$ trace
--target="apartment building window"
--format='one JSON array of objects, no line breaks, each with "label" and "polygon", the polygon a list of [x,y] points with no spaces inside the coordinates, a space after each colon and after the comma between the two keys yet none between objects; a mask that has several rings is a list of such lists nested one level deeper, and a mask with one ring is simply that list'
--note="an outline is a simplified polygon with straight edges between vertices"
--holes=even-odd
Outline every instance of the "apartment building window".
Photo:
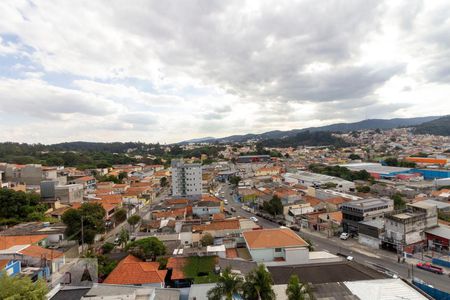
[{"label": "apartment building window", "polygon": [[279,253],[282,252],[282,248],[275,248],[275,252]]}]

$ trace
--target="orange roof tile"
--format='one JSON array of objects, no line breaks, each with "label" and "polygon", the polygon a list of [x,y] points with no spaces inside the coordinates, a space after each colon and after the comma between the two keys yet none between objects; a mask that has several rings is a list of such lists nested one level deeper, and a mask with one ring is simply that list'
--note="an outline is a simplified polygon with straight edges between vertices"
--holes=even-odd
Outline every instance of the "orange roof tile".
[{"label": "orange roof tile", "polygon": [[95,178],[91,176],[83,176],[85,177],[76,178],[75,181],[83,181],[88,182],[86,181],[94,180]]},{"label": "orange roof tile", "polygon": [[185,279],[185,275],[183,270],[187,262],[188,257],[169,257],[166,267],[167,269],[172,268],[172,274],[171,279],[174,280]]},{"label": "orange roof tile", "polygon": [[306,202],[310,203],[310,206],[313,207],[319,205],[323,201],[319,199],[308,195],[306,195],[302,197]]},{"label": "orange roof tile", "polygon": [[325,199],[324,201],[328,203],[330,203],[336,205],[342,204],[350,201],[350,199],[348,199],[341,197],[332,197],[334,198]]},{"label": "orange roof tile", "polygon": [[166,204],[170,205],[179,204],[188,204],[189,202],[189,200],[184,198],[180,198],[176,199],[169,199],[165,200]]},{"label": "orange roof tile", "polygon": [[223,220],[225,219],[225,215],[222,213],[216,213],[218,214],[213,214],[212,217],[213,220]]},{"label": "orange roof tile", "polygon": [[3,259],[1,260],[0,261],[0,270],[3,270],[6,266],[10,260],[8,259]]},{"label": "orange roof tile", "polygon": [[132,255],[128,255],[126,258],[119,262],[117,266],[109,275],[105,280],[104,283],[109,284],[126,284],[133,285],[140,284],[163,283],[167,272],[167,270],[158,270],[160,264],[156,262],[144,262],[138,258]]},{"label": "orange roof tile", "polygon": [[334,212],[324,213],[318,216],[323,220],[327,220],[329,215],[329,219],[338,223],[341,223],[343,218],[342,213],[341,211],[336,211]]},{"label": "orange roof tile", "polygon": [[37,243],[49,237],[47,236],[49,235],[28,235],[26,236],[0,236],[0,250],[8,249],[9,248],[18,245],[25,245]]},{"label": "orange roof tile", "polygon": [[239,220],[235,219],[226,219],[224,220],[218,221],[214,221],[209,224],[195,225],[193,226],[193,230],[196,231],[204,231],[221,230],[225,230],[240,229],[240,224]]},{"label": "orange roof tile", "polygon": [[250,249],[272,248],[291,247],[303,247],[308,245],[306,242],[291,230],[287,228],[276,228],[272,229],[268,229],[247,231],[242,233]]},{"label": "orange roof tile", "polygon": [[36,258],[45,258],[48,260],[52,260],[63,256],[63,252],[58,251],[56,250],[48,249],[35,245],[30,245],[30,246],[18,252],[24,255]]}]

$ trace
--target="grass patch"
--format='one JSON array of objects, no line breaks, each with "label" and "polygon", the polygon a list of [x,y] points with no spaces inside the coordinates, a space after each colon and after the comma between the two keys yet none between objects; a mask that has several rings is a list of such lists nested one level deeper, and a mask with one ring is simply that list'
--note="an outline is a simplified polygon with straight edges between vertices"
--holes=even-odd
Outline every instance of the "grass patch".
[{"label": "grass patch", "polygon": [[187,279],[188,278],[192,278],[196,284],[203,283],[212,283],[217,282],[217,276],[214,272],[214,268],[217,262],[217,257],[213,256],[209,256],[201,257],[193,256],[195,257],[189,257],[183,271]]}]

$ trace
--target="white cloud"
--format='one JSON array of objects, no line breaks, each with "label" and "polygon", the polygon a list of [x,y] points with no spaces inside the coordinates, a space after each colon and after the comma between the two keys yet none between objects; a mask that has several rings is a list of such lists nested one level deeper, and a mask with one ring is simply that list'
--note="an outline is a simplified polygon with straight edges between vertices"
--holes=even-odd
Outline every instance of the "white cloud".
[{"label": "white cloud", "polygon": [[[450,43],[447,36],[450,31],[450,5],[445,1],[325,1],[319,4],[314,0],[288,1],[152,1],[139,0],[125,5],[120,1],[101,2],[93,1],[22,1],[0,1],[0,66],[0,111],[33,125],[33,134],[28,135],[30,140],[48,142],[64,140],[118,140],[173,141],[206,135],[223,135],[314,126],[340,121],[352,121],[370,117],[400,117],[450,113],[445,96],[450,92]],[[28,127],[17,122],[11,127],[11,119],[0,118],[0,126],[10,129],[10,134],[2,132],[1,140],[27,139]]]}]

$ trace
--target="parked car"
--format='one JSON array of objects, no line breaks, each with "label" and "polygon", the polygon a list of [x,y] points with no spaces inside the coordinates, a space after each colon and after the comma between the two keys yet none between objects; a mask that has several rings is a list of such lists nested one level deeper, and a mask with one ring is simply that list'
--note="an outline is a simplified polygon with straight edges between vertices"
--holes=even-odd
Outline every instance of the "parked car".
[{"label": "parked car", "polygon": [[349,233],[345,232],[343,232],[342,234],[341,232],[340,239],[342,240],[346,240],[350,237]]},{"label": "parked car", "polygon": [[232,207],[230,208],[231,212],[236,212],[237,211],[236,208]]},{"label": "parked car", "polygon": [[120,244],[120,240],[119,237],[116,237],[114,241],[114,245],[119,245]]},{"label": "parked car", "polygon": [[254,222],[258,222],[258,219],[257,218],[252,216],[253,217],[248,218]]},{"label": "parked car", "polygon": [[297,225],[292,225],[288,227],[290,228],[290,229],[294,231],[300,231],[300,227]]},{"label": "parked car", "polygon": [[225,205],[228,205],[228,201],[229,200],[225,199],[223,201]]},{"label": "parked car", "polygon": [[424,263],[418,262],[416,266],[417,268],[421,269],[434,273],[442,275],[443,273],[443,269],[440,267],[435,266],[429,263]]}]

